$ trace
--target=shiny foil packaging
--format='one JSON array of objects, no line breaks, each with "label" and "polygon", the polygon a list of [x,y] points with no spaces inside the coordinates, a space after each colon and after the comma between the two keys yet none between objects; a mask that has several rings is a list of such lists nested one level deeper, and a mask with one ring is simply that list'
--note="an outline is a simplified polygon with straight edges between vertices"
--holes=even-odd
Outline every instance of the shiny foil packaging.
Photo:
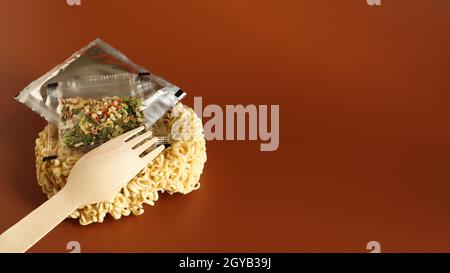
[{"label": "shiny foil packaging", "polygon": [[[100,39],[96,39],[75,53],[66,60],[36,80],[31,83],[14,98],[27,106],[51,123],[56,122],[60,119],[59,114],[52,104],[47,92],[47,86],[55,83],[62,84],[69,84],[76,87],[79,82],[86,82],[86,79],[100,80],[116,79],[118,75],[133,75],[129,78],[136,77],[140,80],[143,90],[145,105],[144,113],[147,125],[150,126],[161,117],[186,95],[183,90],[131,61],[122,53]],[[97,90],[93,89],[93,96],[110,95],[104,90]],[[110,93],[117,93],[113,84]],[[122,88],[118,84],[116,88]],[[60,96],[64,96],[63,92]]]}]

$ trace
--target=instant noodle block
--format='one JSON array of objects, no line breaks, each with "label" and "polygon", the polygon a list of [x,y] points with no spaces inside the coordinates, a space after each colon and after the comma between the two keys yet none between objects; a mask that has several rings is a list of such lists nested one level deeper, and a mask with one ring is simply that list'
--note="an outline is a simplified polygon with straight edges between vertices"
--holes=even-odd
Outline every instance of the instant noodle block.
[{"label": "instant noodle block", "polygon": [[[70,215],[71,218],[79,219],[79,223],[83,225],[103,222],[108,213],[115,219],[119,219],[123,216],[134,215],[141,215],[144,211],[144,204],[154,205],[160,193],[166,192],[170,194],[177,193],[187,194],[200,187],[199,181],[207,158],[206,153],[206,144],[203,132],[202,122],[191,108],[179,103],[150,128],[155,136],[166,136],[170,134],[170,142],[171,146],[166,149],[150,164],[139,173],[111,199],[95,204],[87,205],[79,208]],[[82,155],[78,153],[60,155],[56,158],[44,161],[43,158],[58,147],[48,146],[49,130],[48,125],[38,136],[35,147],[37,180],[44,193],[50,198],[64,186],[71,169]]]}]

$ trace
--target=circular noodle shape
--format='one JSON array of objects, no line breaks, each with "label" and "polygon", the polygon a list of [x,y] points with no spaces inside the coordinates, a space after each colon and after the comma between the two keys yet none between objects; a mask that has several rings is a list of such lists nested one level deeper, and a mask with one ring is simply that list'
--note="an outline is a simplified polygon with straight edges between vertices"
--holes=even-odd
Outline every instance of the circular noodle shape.
[{"label": "circular noodle shape", "polygon": [[[178,193],[186,194],[200,187],[199,179],[206,161],[206,143],[204,138],[202,122],[191,108],[179,103],[154,125],[152,129],[155,136],[162,136],[172,132],[171,146],[165,150],[139,173],[111,199],[98,203],[80,207],[69,216],[79,220],[81,225],[87,225],[93,223],[100,223],[104,221],[106,215],[109,214],[115,219],[130,215],[141,215],[144,211],[143,204],[153,205],[158,199],[159,193],[169,192],[169,194]],[[43,191],[49,199],[64,186],[71,169],[81,155],[69,155],[46,161],[41,160],[51,151],[55,151],[55,147],[48,147],[48,126],[38,135],[35,148],[37,180]]]}]

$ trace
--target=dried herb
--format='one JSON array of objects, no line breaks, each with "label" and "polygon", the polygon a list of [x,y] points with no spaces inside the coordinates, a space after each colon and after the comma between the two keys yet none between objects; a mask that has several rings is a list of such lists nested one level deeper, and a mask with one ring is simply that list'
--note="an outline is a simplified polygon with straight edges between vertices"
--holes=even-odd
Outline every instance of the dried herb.
[{"label": "dried herb", "polygon": [[98,99],[70,98],[62,99],[62,123],[61,130],[63,143],[70,147],[86,147],[98,145],[126,132],[140,126],[144,123],[144,117],[141,108],[142,102],[139,98],[133,97],[105,97]]}]

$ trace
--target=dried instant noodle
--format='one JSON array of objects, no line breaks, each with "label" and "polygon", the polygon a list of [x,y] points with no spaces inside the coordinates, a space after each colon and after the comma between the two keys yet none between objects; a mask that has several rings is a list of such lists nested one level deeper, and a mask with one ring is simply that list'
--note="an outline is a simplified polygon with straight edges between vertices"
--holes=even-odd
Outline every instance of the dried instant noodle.
[{"label": "dried instant noodle", "polygon": [[[206,147],[201,120],[197,117],[194,111],[190,108],[178,103],[172,110],[168,112],[151,128],[156,136],[165,136],[169,131],[172,137],[170,141],[171,146],[168,148],[138,174],[112,198],[100,203],[87,205],[79,208],[70,215],[71,218],[79,219],[80,224],[85,225],[98,222],[102,223],[108,213],[115,219],[132,214],[139,215],[144,212],[144,204],[154,205],[160,193],[168,192],[169,194],[178,193],[186,194],[200,187],[199,179],[206,161]],[[43,156],[53,151],[56,147],[48,147],[48,127],[46,127],[36,140],[35,154],[36,158],[37,180],[43,191],[50,198],[64,186],[71,169],[81,155],[75,154],[46,161],[42,160]]]}]

